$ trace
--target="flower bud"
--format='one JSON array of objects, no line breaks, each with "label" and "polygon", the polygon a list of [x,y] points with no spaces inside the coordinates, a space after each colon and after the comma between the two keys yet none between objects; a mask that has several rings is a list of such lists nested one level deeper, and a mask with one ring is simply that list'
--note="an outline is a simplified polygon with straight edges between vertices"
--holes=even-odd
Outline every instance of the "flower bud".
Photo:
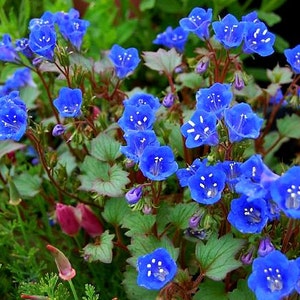
[{"label": "flower bud", "polygon": [[236,72],[235,75],[234,85],[235,89],[239,91],[243,89],[245,86],[244,79],[243,81],[242,74],[240,72]]},{"label": "flower bud", "polygon": [[56,217],[58,222],[61,227],[62,231],[66,234],[70,236],[75,236],[79,231],[81,226],[80,225],[80,217],[81,219],[80,212],[74,207],[69,205],[65,205],[61,203],[57,203],[56,206]]},{"label": "flower bud", "polygon": [[146,204],[144,205],[142,210],[145,215],[148,215],[152,213],[152,207],[149,205]]},{"label": "flower bud", "polygon": [[56,124],[53,129],[52,132],[52,134],[54,137],[62,135],[65,131],[65,129],[64,125],[60,124]]},{"label": "flower bud", "polygon": [[98,218],[93,212],[90,207],[82,203],[79,203],[76,207],[81,213],[81,227],[92,237],[100,236],[103,232],[103,226],[99,219]]},{"label": "flower bud", "polygon": [[167,108],[171,107],[174,104],[175,96],[173,93],[168,93],[164,98],[162,102],[163,106],[165,106]]},{"label": "flower bud", "polygon": [[254,247],[251,247],[249,251],[248,249],[248,252],[242,255],[240,259],[243,264],[245,265],[249,265],[253,262],[254,256],[253,258]]},{"label": "flower bud", "polygon": [[46,296],[33,295],[21,294],[21,298],[24,299],[39,300],[49,300],[50,298]]},{"label": "flower bud", "polygon": [[138,186],[131,189],[125,194],[125,197],[129,205],[133,205],[137,203],[140,199],[142,196],[142,192],[143,187],[142,186]]},{"label": "flower bud", "polygon": [[74,276],[75,278],[76,273],[75,269],[73,269],[68,259],[65,255],[63,255],[65,254],[55,247],[51,245],[47,245],[46,247],[51,253],[54,257],[55,258],[55,262],[57,266],[59,273],[59,277],[64,280],[71,280]]},{"label": "flower bud", "polygon": [[195,69],[195,72],[199,74],[203,74],[207,69],[209,65],[209,58],[207,57],[203,57],[198,63]]},{"label": "flower bud", "polygon": [[198,226],[201,219],[201,215],[196,215],[192,216],[189,220],[189,227],[194,228],[196,228]]},{"label": "flower bud", "polygon": [[262,257],[266,256],[268,254],[274,250],[275,250],[275,248],[271,242],[270,238],[268,237],[261,239],[258,249],[258,255]]}]

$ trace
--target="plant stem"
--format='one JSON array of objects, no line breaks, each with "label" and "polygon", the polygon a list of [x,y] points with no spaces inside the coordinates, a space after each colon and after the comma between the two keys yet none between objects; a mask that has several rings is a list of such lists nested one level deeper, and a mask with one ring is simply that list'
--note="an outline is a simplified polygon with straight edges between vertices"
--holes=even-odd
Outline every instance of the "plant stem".
[{"label": "plant stem", "polygon": [[79,299],[76,291],[73,284],[72,280],[68,280],[72,293],[74,298],[72,299],[77,300]]},{"label": "plant stem", "polygon": [[17,219],[18,217],[18,222],[20,226],[23,237],[25,244],[26,247],[29,251],[29,241],[26,234],[25,229],[23,225],[23,220],[22,220],[18,205],[14,205],[16,209]]}]

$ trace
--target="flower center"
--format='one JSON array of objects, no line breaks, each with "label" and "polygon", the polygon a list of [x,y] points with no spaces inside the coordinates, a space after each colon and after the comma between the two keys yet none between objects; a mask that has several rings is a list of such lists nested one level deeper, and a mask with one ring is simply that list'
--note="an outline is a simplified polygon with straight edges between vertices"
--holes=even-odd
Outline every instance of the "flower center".
[{"label": "flower center", "polygon": [[279,269],[274,269],[270,267],[263,270],[266,276],[267,284],[268,287],[271,291],[272,292],[281,290],[283,288],[283,284],[281,275]]},{"label": "flower center", "polygon": [[202,175],[200,178],[202,182],[198,185],[203,189],[204,189],[205,196],[208,198],[212,198],[216,196],[218,192],[217,186],[218,186],[217,182],[212,182],[212,179],[213,175],[211,172],[208,176],[208,181],[210,181],[209,184],[205,185],[204,182],[206,182],[206,177]]},{"label": "flower center", "polygon": [[154,159],[154,163],[151,169],[152,174],[155,176],[159,174],[161,169],[161,162],[163,161],[163,157],[158,157],[157,155]]},{"label": "flower center", "polygon": [[288,195],[287,195],[285,203],[286,207],[286,208],[291,209],[298,209],[300,206],[300,187],[299,185],[297,189],[295,185],[291,185],[287,190]]},{"label": "flower center", "polygon": [[162,265],[162,261],[157,261],[157,263],[156,264],[156,259],[153,258],[150,263],[147,264],[147,270],[148,268],[147,275],[149,277],[153,275],[153,276],[160,281],[165,281],[166,277],[169,273],[169,271],[165,268]]},{"label": "flower center", "polygon": [[244,210],[244,215],[249,223],[253,224],[254,223],[260,223],[262,219],[261,218],[261,212],[258,210],[252,207],[248,208],[245,207]]}]

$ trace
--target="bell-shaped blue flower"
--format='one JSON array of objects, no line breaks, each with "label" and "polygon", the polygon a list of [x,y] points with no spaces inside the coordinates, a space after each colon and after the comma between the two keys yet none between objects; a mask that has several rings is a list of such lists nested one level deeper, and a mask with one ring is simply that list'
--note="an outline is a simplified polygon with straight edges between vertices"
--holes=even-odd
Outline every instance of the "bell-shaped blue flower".
[{"label": "bell-shaped blue flower", "polygon": [[166,179],[178,170],[178,166],[171,148],[168,146],[147,146],[144,150],[142,156],[141,154],[140,160],[139,167],[144,176],[152,180],[157,181],[161,181]]},{"label": "bell-shaped blue flower", "polygon": [[35,86],[35,84],[33,81],[31,71],[29,68],[25,67],[24,68],[20,68],[15,71],[6,81],[5,84],[5,88],[7,93],[18,90],[25,86]]},{"label": "bell-shaped blue flower", "polygon": [[31,59],[34,57],[34,53],[32,51],[29,46],[29,42],[28,38],[20,38],[15,41],[15,49],[16,51],[21,53],[28,58]]},{"label": "bell-shaped blue flower", "polygon": [[146,147],[150,145],[153,146],[159,146],[160,144],[158,140],[154,131],[150,130],[134,131],[136,130],[130,130],[125,133],[124,137],[128,145],[124,146],[120,146],[120,152],[126,156],[128,158],[136,163],[138,163],[141,155]]},{"label": "bell-shaped blue flower", "polygon": [[245,139],[255,139],[259,136],[261,127],[263,123],[263,119],[259,117],[256,113],[254,113],[251,107],[248,103],[239,103],[228,109],[224,110],[224,120],[226,125],[228,129],[229,137],[230,142],[239,142]]},{"label": "bell-shaped blue flower", "polygon": [[9,34],[5,34],[2,36],[2,40],[0,40],[0,61],[7,62],[14,62],[18,61],[19,57],[19,56],[11,40],[11,38]]},{"label": "bell-shaped blue flower", "polygon": [[187,18],[182,18],[179,22],[180,25],[185,31],[192,32],[198,36],[201,40],[205,40],[209,38],[209,27],[211,23],[212,17],[212,9],[208,9],[206,10],[202,8],[196,7],[190,13]]},{"label": "bell-shaped blue flower", "polygon": [[196,102],[197,100],[196,108],[204,110],[208,112],[214,113],[218,119],[221,119],[225,108],[228,108],[230,103],[233,98],[233,94],[231,90],[231,86],[229,84],[215,83],[211,87],[207,88],[203,88],[199,90],[196,94]]},{"label": "bell-shaped blue flower", "polygon": [[271,185],[271,195],[273,200],[286,215],[291,218],[300,219],[300,178],[299,174],[300,170],[300,166],[293,166],[289,169],[275,181]]},{"label": "bell-shaped blue flower", "polygon": [[82,96],[82,91],[79,89],[72,89],[68,87],[64,87],[60,89],[58,98],[56,98],[53,102],[54,105],[58,111],[61,117],[64,117],[71,118],[79,116],[81,114]]},{"label": "bell-shaped blue flower", "polygon": [[259,257],[253,260],[252,271],[248,279],[248,285],[250,289],[254,292],[257,300],[267,300],[265,299],[276,300],[282,299],[292,293],[294,289],[297,282],[299,271],[295,260],[289,260],[281,251],[275,250],[263,257]]},{"label": "bell-shaped blue flower", "polygon": [[235,191],[235,186],[236,184],[239,180],[241,173],[242,175],[241,167],[240,169],[242,162],[230,161],[227,160],[219,163],[226,175],[226,183],[229,188],[231,191]]},{"label": "bell-shaped blue flower", "polygon": [[193,148],[204,145],[208,145],[213,146],[217,145],[219,141],[217,129],[217,120],[215,115],[199,109],[194,112],[189,121],[188,121],[181,126],[181,133],[186,139],[185,143],[188,148]]},{"label": "bell-shaped blue flower", "polygon": [[109,58],[112,62],[115,68],[116,76],[121,79],[125,78],[128,74],[135,70],[138,65],[140,61],[139,55],[138,54],[138,50],[135,48],[131,48],[125,49],[120,46],[116,44],[114,45],[113,45],[108,56]]},{"label": "bell-shaped blue flower", "polygon": [[118,124],[123,131],[125,132],[128,130],[151,130],[153,126],[153,124],[155,120],[155,113],[148,104],[144,104],[146,105],[137,106],[133,105],[126,105],[122,115],[120,119],[118,120]]},{"label": "bell-shaped blue flower", "polygon": [[31,50],[36,54],[48,60],[53,61],[54,57],[54,51],[56,44],[56,33],[53,27],[47,26],[43,25],[45,26],[34,26],[31,31],[29,36],[29,40],[28,44]]},{"label": "bell-shaped blue flower", "polygon": [[267,205],[265,200],[261,199],[257,199],[254,201],[248,201],[246,196],[243,195],[239,198],[233,199],[231,202],[231,208],[229,213],[227,217],[229,223],[242,233],[260,233],[266,225],[268,221],[267,209]]},{"label": "bell-shaped blue flower", "polygon": [[152,110],[156,111],[161,105],[158,98],[152,95],[152,94],[141,92],[139,92],[134,94],[129,98],[124,100],[123,102],[124,106],[130,105],[137,106],[145,105],[146,104],[150,106]]},{"label": "bell-shaped blue flower", "polygon": [[137,283],[138,285],[150,290],[159,290],[162,288],[174,278],[177,272],[177,267],[176,263],[168,252],[165,248],[159,248],[154,251],[150,253],[143,256],[138,257],[137,262],[137,272],[138,270]]},{"label": "bell-shaped blue flower", "polygon": [[18,97],[18,92],[13,92],[8,95],[0,98],[0,140],[9,140],[9,139],[13,140],[18,141],[22,138],[26,131],[27,125],[27,115],[26,106],[22,99]]},{"label": "bell-shaped blue flower", "polygon": [[284,50],[284,54],[286,58],[288,63],[291,67],[293,71],[295,74],[299,74],[300,72],[300,45],[297,45],[296,47]]},{"label": "bell-shaped blue flower", "polygon": [[192,176],[194,175],[197,170],[204,162],[202,162],[199,158],[195,159],[191,165],[186,168],[182,168],[177,170],[176,175],[179,181],[181,187],[185,187],[188,186],[188,179]]},{"label": "bell-shaped blue flower", "polygon": [[220,42],[226,49],[235,48],[241,45],[243,38],[245,23],[243,22],[239,22],[236,18],[236,17],[231,14],[227,14],[221,21],[216,21],[212,23],[212,27],[215,33],[215,36],[216,40]]},{"label": "bell-shaped blue flower", "polygon": [[269,32],[267,26],[262,22],[245,22],[245,31],[243,48],[243,52],[249,54],[256,53],[263,57],[271,55],[274,51],[273,47],[275,40],[275,36],[273,33]]},{"label": "bell-shaped blue flower", "polygon": [[222,192],[225,186],[226,176],[220,165],[208,166],[202,164],[197,170],[194,175],[191,176],[188,181],[188,186],[190,190],[192,199],[199,203],[206,204],[206,205],[213,204],[220,200]]},{"label": "bell-shaped blue flower", "polygon": [[183,52],[188,36],[188,32],[183,29],[183,28],[179,26],[174,29],[170,26],[168,26],[166,30],[162,33],[158,34],[155,40],[153,40],[154,45],[155,44],[162,45],[169,48],[174,48],[179,52]]},{"label": "bell-shaped blue flower", "polygon": [[54,31],[55,14],[52,13],[48,11],[47,11],[43,13],[43,15],[39,18],[35,18],[30,20],[28,28],[31,30],[35,27],[39,27],[46,26],[51,27]]}]

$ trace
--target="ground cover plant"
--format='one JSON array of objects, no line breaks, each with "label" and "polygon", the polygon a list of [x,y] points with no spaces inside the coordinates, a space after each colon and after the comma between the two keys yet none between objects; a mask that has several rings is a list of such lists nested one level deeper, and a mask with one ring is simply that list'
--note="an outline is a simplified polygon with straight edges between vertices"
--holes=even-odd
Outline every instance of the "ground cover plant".
[{"label": "ground cover plant", "polygon": [[[3,33],[0,42],[1,79],[0,94],[0,271],[1,297],[8,299],[214,299],[298,299],[300,291],[300,257],[299,234],[300,200],[299,156],[281,154],[285,145],[297,145],[300,135],[299,97],[300,45],[281,48],[285,62],[265,71],[264,80],[245,66],[246,59],[267,58],[279,51],[285,40],[276,48],[277,36],[255,10],[246,12],[239,17],[212,7],[194,5],[187,13],[168,25],[151,40],[152,50],[128,43],[131,39],[115,40],[109,48],[103,48],[96,52],[90,35],[92,20],[82,17],[77,9],[70,7],[66,11],[50,9],[27,22],[28,35],[16,36],[9,28],[4,12],[0,11],[7,32]],[[150,1],[142,1],[139,7],[145,10],[152,8]],[[129,21],[124,33],[138,24]]]}]

